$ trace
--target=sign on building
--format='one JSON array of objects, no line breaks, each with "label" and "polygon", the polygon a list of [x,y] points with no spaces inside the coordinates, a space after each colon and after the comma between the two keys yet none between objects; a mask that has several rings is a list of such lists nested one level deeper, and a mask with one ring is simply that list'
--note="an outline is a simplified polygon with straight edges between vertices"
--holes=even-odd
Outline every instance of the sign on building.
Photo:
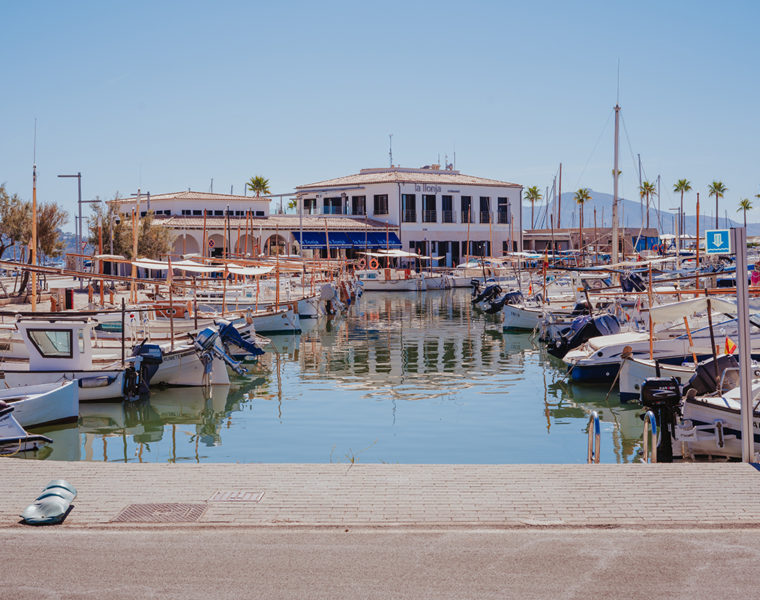
[{"label": "sign on building", "polygon": [[727,254],[731,254],[730,229],[718,229],[714,230],[705,230],[705,246],[706,254],[710,255]]}]

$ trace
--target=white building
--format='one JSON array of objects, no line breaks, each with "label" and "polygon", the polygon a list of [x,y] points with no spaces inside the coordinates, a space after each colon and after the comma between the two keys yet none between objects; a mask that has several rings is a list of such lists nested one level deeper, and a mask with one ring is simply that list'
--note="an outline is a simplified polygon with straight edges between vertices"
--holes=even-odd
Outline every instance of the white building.
[{"label": "white building", "polygon": [[386,223],[397,231],[404,250],[447,257],[446,265],[458,264],[465,255],[500,255],[505,251],[522,249],[521,198],[522,186],[518,184],[466,175],[449,168],[441,170],[438,164],[418,169],[396,167],[371,169],[362,169],[359,173],[297,187],[298,205],[305,215],[347,216],[372,219],[377,222]]}]

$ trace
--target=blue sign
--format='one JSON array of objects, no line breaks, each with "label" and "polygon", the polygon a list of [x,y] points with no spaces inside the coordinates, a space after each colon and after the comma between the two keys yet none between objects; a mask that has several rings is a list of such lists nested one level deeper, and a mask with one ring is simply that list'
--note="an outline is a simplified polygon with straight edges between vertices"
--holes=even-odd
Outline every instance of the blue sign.
[{"label": "blue sign", "polygon": [[716,230],[705,230],[705,244],[706,254],[731,254],[730,229],[718,229]]}]

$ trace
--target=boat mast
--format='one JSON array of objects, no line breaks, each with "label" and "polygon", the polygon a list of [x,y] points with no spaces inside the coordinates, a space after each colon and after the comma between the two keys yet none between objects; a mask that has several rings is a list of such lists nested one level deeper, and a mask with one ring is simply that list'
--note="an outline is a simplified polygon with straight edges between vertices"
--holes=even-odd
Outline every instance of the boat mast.
[{"label": "boat mast", "polygon": [[617,103],[614,108],[615,112],[614,158],[614,165],[613,172],[614,188],[612,210],[612,263],[615,264],[618,262],[618,196],[618,185],[619,171],[618,167],[619,153],[619,115],[620,107]]}]

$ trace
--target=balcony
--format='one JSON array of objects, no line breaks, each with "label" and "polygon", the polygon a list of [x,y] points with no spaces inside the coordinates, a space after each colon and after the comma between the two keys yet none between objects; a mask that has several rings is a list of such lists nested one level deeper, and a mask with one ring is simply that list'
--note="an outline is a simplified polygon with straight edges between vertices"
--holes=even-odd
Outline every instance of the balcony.
[{"label": "balcony", "polygon": [[472,223],[474,222],[471,214],[467,211],[462,211],[461,216],[461,222],[464,223]]},{"label": "balcony", "polygon": [[442,223],[454,223],[454,212],[451,210],[443,210],[442,213]]},{"label": "balcony", "polygon": [[491,215],[489,211],[480,211],[480,223],[486,224],[491,222]]},{"label": "balcony", "polygon": [[416,214],[416,210],[405,210],[403,213],[403,222],[408,223],[416,223],[417,219]]},{"label": "balcony", "polygon": [[424,210],[423,213],[423,222],[428,223],[437,223],[437,210]]},{"label": "balcony", "polygon": [[497,216],[498,222],[500,224],[508,224],[509,222],[508,215],[508,211],[505,209],[499,209]]}]

